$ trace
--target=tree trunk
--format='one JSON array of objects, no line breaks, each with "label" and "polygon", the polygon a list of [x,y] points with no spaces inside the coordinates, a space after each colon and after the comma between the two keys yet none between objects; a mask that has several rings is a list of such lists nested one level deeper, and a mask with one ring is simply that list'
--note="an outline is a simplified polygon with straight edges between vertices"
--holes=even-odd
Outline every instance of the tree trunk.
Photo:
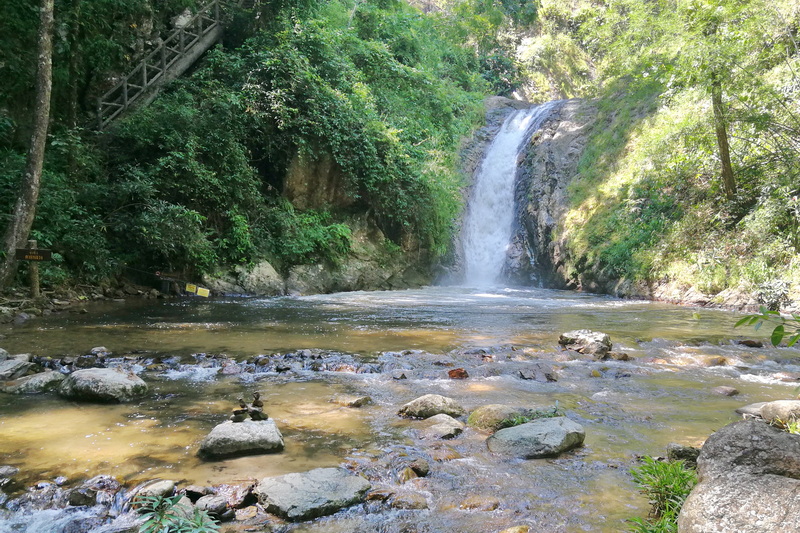
[{"label": "tree trunk", "polygon": [[16,263],[15,250],[25,244],[33,223],[39,193],[49,120],[52,79],[52,33],[54,20],[54,0],[41,0],[41,13],[38,41],[38,63],[36,83],[36,100],[34,114],[34,128],[27,157],[25,171],[22,181],[18,198],[4,237],[4,248],[6,255],[0,268],[0,289],[8,286],[16,273]]},{"label": "tree trunk", "polygon": [[725,119],[722,98],[722,91],[720,82],[716,79],[712,81],[711,89],[712,103],[714,116],[715,128],[721,166],[721,172],[724,191],[727,199],[732,200],[735,196],[737,187],[731,163],[729,145],[727,130],[727,124]]}]

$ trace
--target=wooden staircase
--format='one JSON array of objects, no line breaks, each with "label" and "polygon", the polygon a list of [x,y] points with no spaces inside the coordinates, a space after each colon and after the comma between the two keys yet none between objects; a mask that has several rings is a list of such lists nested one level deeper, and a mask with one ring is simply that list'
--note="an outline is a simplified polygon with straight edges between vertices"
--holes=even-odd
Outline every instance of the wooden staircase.
[{"label": "wooden staircase", "polygon": [[[173,31],[164,39],[159,47],[146,55],[132,71],[98,99],[97,108],[97,126],[101,131],[135,104],[146,105],[154,99],[158,92],[158,87],[181,76],[186,70],[222,37],[223,27],[220,13],[222,0],[212,0],[204,6],[183,26]],[[245,9],[253,9],[260,0],[239,0],[238,6]]]}]

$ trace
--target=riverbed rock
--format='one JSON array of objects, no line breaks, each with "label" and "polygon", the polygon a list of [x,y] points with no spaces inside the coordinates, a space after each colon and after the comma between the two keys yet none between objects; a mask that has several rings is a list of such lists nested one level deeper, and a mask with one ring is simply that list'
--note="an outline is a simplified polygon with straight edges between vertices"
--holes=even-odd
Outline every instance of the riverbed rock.
[{"label": "riverbed rock", "polygon": [[517,416],[524,416],[524,409],[499,404],[491,404],[479,407],[470,414],[467,420],[467,425],[481,430],[494,432],[506,426],[502,423]]},{"label": "riverbed rock", "polygon": [[700,448],[695,447],[678,443],[669,443],[666,448],[667,458],[670,461],[676,461],[680,460],[684,462],[687,467],[696,468],[697,460],[700,453]]},{"label": "riverbed rock", "polygon": [[800,420],[800,400],[779,400],[765,403],[761,408],[760,413],[761,417],[768,422],[775,422],[786,423]]},{"label": "riverbed rock", "polygon": [[330,401],[331,402],[346,407],[359,408],[372,403],[371,397],[367,395],[336,394]]},{"label": "riverbed rock", "polygon": [[411,510],[419,510],[428,508],[428,502],[424,495],[416,492],[406,491],[401,491],[394,495],[390,503],[391,507],[396,509]]},{"label": "riverbed rock", "polygon": [[612,344],[609,335],[601,332],[597,332],[585,330],[575,330],[563,333],[558,340],[559,344],[583,354],[592,355],[597,359],[601,359],[608,355],[612,348]]},{"label": "riverbed rock", "polygon": [[246,420],[237,423],[227,421],[214,427],[201,443],[198,454],[203,457],[212,459],[228,457],[281,452],[284,448],[284,441],[281,433],[273,419],[260,421]]},{"label": "riverbed rock", "polygon": [[200,497],[195,503],[196,508],[206,512],[213,518],[219,520],[228,510],[228,506],[226,498],[223,496],[215,495],[211,494]]},{"label": "riverbed rock", "polygon": [[800,533],[800,501],[797,497],[800,492],[800,436],[791,434],[758,420],[747,420],[731,424],[719,430],[705,442],[698,460],[699,484],[694,488],[684,504],[678,520],[678,532],[683,533]]},{"label": "riverbed rock", "polygon": [[11,394],[38,394],[58,387],[61,382],[65,379],[64,375],[58,372],[48,370],[43,372],[19,378],[15,380],[9,381],[0,386],[0,391]]},{"label": "riverbed rock", "polygon": [[425,419],[438,414],[446,414],[453,417],[463,416],[466,412],[464,408],[453,399],[443,396],[435,394],[428,394],[411,401],[406,404],[398,411],[398,415],[405,417]]},{"label": "riverbed rock", "polygon": [[368,481],[341,468],[319,468],[303,473],[293,473],[282,476],[263,478],[253,491],[262,505],[268,511],[291,521],[301,521],[331,514],[343,508],[362,502],[371,486]]},{"label": "riverbed rock", "polygon": [[107,403],[117,403],[128,402],[145,395],[148,391],[148,386],[144,381],[133,373],[111,368],[92,368],[73,372],[62,382],[59,388],[59,394],[63,397],[74,400]]},{"label": "riverbed rock", "polygon": [[554,382],[558,381],[558,375],[551,366],[543,363],[534,363],[519,370],[519,378],[526,380],[533,380],[544,383],[547,382]]},{"label": "riverbed rock", "polygon": [[584,442],[585,432],[582,426],[566,417],[549,418],[539,419],[513,427],[499,430],[486,440],[490,452],[530,459],[534,458],[554,456],[579,446]]},{"label": "riverbed rock", "polygon": [[12,357],[0,362],[0,381],[14,380],[25,375],[32,366],[29,362]]},{"label": "riverbed rock", "polygon": [[727,396],[734,396],[739,394],[740,392],[739,390],[733,387],[727,386],[720,386],[712,388],[711,392],[718,395]]},{"label": "riverbed rock", "polygon": [[9,358],[9,354],[5,349],[1,348],[0,349],[0,362],[7,360]]},{"label": "riverbed rock", "polygon": [[175,491],[176,485],[173,480],[164,480],[158,479],[156,480],[149,481],[137,487],[132,493],[132,498],[159,497],[170,497]]},{"label": "riverbed rock", "polygon": [[745,418],[761,417],[761,408],[768,402],[756,402],[758,403],[749,404],[735,409],[735,412],[742,415]]}]

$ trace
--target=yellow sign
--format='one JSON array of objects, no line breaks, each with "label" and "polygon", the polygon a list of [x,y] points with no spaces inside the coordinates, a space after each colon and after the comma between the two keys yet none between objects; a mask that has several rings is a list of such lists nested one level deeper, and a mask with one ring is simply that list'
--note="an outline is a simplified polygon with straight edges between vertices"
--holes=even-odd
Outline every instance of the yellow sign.
[{"label": "yellow sign", "polygon": [[199,296],[204,297],[209,297],[210,293],[209,289],[203,288],[197,288],[196,294]]},{"label": "yellow sign", "polygon": [[191,293],[197,293],[197,286],[193,284],[187,284],[185,288],[186,292]]}]

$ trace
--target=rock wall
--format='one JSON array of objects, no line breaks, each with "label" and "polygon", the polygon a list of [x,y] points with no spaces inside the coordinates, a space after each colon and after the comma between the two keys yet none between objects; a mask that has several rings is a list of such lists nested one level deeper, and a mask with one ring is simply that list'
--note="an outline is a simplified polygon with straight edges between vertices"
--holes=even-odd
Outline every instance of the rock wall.
[{"label": "rock wall", "polygon": [[354,198],[348,194],[344,177],[330,155],[324,154],[315,159],[303,153],[299,153],[293,158],[283,183],[283,194],[297,209],[315,209],[331,207],[348,207],[355,202]]},{"label": "rock wall", "polygon": [[412,257],[395,247],[388,246],[385,236],[365,214],[347,221],[352,233],[351,253],[338,264],[323,263],[293,266],[286,276],[282,276],[267,260],[249,266],[239,265],[231,270],[204,277],[203,283],[217,293],[262,296],[301,295],[362,290],[389,290],[416,287],[429,283],[431,278],[423,258]]},{"label": "rock wall", "polygon": [[566,267],[567,254],[566,243],[555,238],[558,227],[568,209],[568,186],[578,173],[578,164],[588,139],[588,132],[596,116],[596,109],[592,103],[575,99],[565,101],[559,106],[531,138],[530,147],[520,167],[515,194],[516,224],[509,253],[509,258],[504,275],[513,283],[528,286],[532,285],[559,288],[581,288],[577,280],[571,278]]}]

